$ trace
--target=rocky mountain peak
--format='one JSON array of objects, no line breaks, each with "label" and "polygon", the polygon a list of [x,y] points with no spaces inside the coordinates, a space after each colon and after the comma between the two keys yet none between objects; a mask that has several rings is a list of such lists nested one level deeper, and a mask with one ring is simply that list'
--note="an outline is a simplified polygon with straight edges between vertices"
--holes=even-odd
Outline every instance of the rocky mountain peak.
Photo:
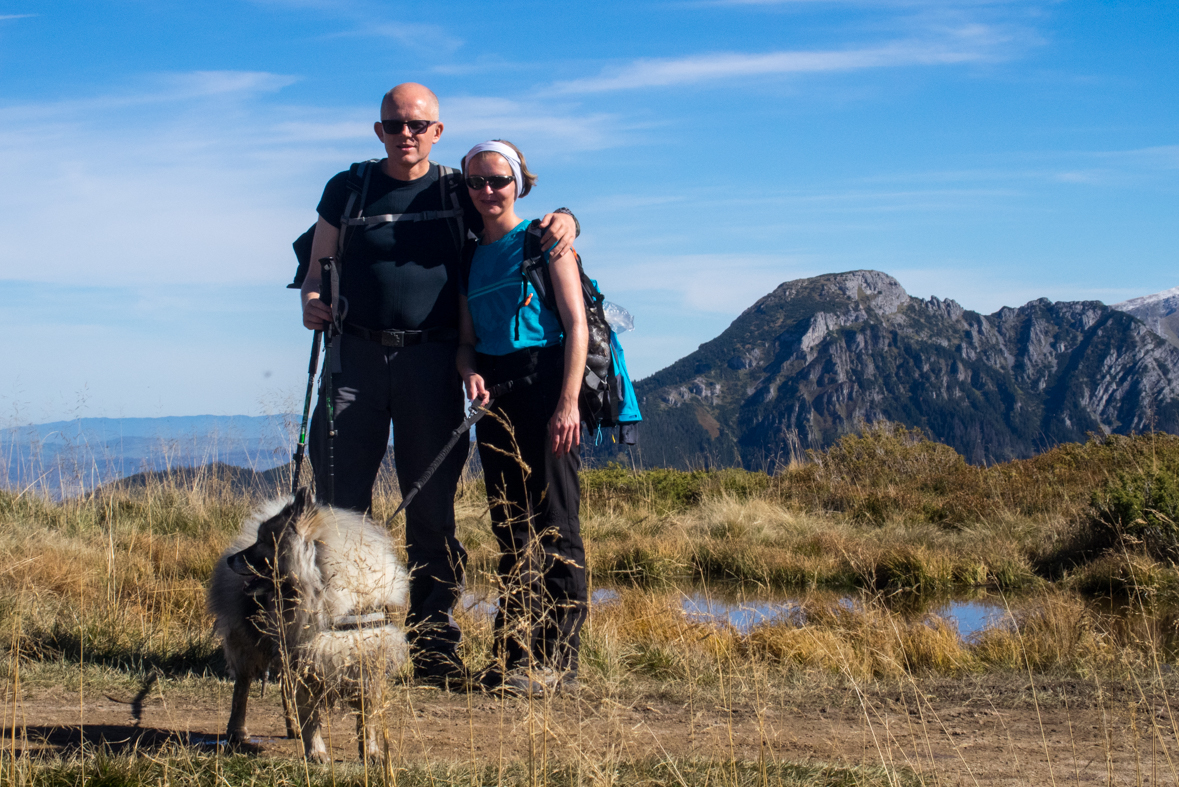
[{"label": "rocky mountain peak", "polygon": [[679,361],[635,385],[644,402],[644,460],[656,464],[740,463],[748,467],[766,467],[801,448],[822,447],[866,422],[887,419],[922,428],[978,463],[1031,455],[1056,442],[1083,439],[1087,432],[1179,431],[1179,350],[1166,344],[1137,321],[1098,302],[1053,302],[1044,298],[988,315],[970,311],[951,300],[911,298],[895,278],[879,271],[861,270],[785,282],[740,315],[722,334]]},{"label": "rocky mountain peak", "polygon": [[1150,330],[1165,339],[1174,346],[1179,347],[1179,286],[1162,292],[1131,299],[1115,304],[1111,308],[1131,314],[1144,322]]}]

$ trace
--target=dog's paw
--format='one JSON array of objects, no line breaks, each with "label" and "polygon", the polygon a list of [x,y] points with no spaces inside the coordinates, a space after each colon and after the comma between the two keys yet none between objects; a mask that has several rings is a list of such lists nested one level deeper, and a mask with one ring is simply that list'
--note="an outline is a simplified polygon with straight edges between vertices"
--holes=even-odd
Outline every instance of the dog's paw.
[{"label": "dog's paw", "polygon": [[329,762],[330,758],[322,737],[316,734],[309,741],[305,750],[305,755],[308,761],[321,764]]},{"label": "dog's paw", "polygon": [[261,753],[261,747],[249,740],[248,732],[242,730],[228,733],[223,740],[224,745],[226,749],[235,753],[251,754],[252,755]]}]

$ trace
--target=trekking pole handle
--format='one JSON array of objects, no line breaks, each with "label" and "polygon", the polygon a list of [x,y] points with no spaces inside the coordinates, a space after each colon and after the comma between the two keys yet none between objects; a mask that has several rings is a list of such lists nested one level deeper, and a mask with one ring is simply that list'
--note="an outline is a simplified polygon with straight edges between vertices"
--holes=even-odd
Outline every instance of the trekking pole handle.
[{"label": "trekking pole handle", "polygon": [[322,257],[318,261],[321,267],[320,298],[321,302],[325,303],[332,312],[330,321],[326,329],[329,339],[332,335],[336,317],[333,306],[334,294],[332,287],[332,275],[335,261],[334,257]]}]

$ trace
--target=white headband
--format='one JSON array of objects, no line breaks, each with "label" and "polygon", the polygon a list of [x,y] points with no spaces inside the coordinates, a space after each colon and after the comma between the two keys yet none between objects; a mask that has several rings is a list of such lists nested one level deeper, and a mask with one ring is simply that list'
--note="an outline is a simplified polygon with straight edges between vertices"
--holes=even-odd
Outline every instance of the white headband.
[{"label": "white headband", "polygon": [[471,160],[479,153],[489,151],[501,154],[508,162],[514,175],[516,186],[516,197],[518,198],[522,195],[524,184],[521,169],[521,162],[518,153],[510,147],[498,141],[486,141],[473,146],[464,159],[464,175]]}]

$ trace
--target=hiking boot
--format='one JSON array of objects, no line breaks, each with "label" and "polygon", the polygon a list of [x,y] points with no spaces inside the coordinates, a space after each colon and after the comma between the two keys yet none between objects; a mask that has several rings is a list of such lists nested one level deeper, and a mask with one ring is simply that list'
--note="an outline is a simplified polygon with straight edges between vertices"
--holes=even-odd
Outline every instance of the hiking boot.
[{"label": "hiking boot", "polygon": [[535,679],[526,669],[513,669],[505,673],[494,667],[485,671],[480,677],[479,682],[483,690],[489,693],[496,693],[508,696],[542,698],[546,692],[546,686],[542,681]]},{"label": "hiking boot", "polygon": [[581,685],[575,673],[565,673],[557,682],[554,688],[554,692],[562,696],[576,697],[581,693]]},{"label": "hiking boot", "polygon": [[471,675],[457,655],[453,654],[432,654],[427,657],[421,657],[414,663],[414,679],[417,684],[449,691],[467,691],[471,686]]},{"label": "hiking boot", "polygon": [[580,690],[580,686],[576,672],[556,670],[550,667],[545,667],[542,672],[541,679],[550,694],[576,696]]}]

